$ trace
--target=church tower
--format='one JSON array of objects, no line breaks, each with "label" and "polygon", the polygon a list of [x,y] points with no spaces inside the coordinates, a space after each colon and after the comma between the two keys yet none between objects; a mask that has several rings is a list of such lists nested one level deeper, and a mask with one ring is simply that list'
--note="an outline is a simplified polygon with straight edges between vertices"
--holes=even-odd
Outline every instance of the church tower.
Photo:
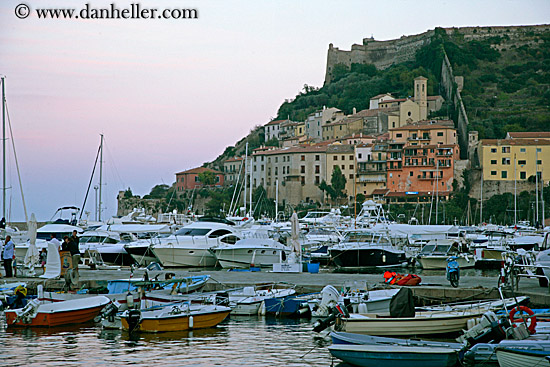
[{"label": "church tower", "polygon": [[426,120],[427,118],[428,107],[427,106],[427,78],[420,76],[414,79],[414,101],[419,105],[420,109],[420,120]]}]

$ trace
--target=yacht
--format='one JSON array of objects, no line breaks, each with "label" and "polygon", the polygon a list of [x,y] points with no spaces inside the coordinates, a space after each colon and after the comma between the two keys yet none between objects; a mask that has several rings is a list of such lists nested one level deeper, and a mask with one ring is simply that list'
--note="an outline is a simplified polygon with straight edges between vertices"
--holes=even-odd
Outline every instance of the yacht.
[{"label": "yacht", "polygon": [[153,253],[163,266],[168,267],[213,267],[216,263],[216,257],[208,249],[223,244],[233,244],[241,239],[240,232],[231,225],[221,222],[215,222],[199,221],[184,227],[172,235],[158,239],[158,243],[153,244],[151,247]]},{"label": "yacht", "polygon": [[236,268],[263,267],[272,267],[274,263],[281,263],[285,261],[292,251],[290,247],[286,246],[275,240],[264,238],[247,238],[236,241],[235,244],[223,243],[211,249],[222,268]]},{"label": "yacht", "polygon": [[451,256],[458,256],[457,260],[461,269],[466,268],[472,268],[475,266],[476,260],[474,256],[466,252],[465,251],[467,246],[458,240],[446,239],[440,240],[431,240],[425,245],[417,256],[417,259],[424,270],[433,269],[446,269],[447,265],[447,259]]},{"label": "yacht", "polygon": [[[79,227],[67,224],[50,223],[43,226],[37,229],[36,244],[35,242],[36,247],[39,252],[44,248],[47,250],[48,246],[48,242],[51,238],[51,235],[54,234],[61,244],[64,236],[71,236],[75,229],[78,233],[82,233],[83,229]],[[16,257],[23,259],[26,254],[30,244],[30,241],[28,241],[23,243],[15,244]]]},{"label": "yacht", "polygon": [[386,234],[382,232],[377,232],[367,229],[357,229],[346,232],[342,242],[329,248],[330,257],[337,267],[348,268],[379,267],[399,266],[406,265],[408,260],[404,248],[406,244],[405,242],[398,244],[396,240],[391,238]]}]

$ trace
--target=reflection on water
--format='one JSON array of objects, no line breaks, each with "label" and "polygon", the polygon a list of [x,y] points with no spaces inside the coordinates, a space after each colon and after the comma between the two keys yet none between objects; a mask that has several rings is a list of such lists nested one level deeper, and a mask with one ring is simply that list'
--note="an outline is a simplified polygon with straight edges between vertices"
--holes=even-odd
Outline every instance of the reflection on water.
[{"label": "reflection on water", "polygon": [[44,329],[6,329],[3,322],[0,331],[1,357],[11,366],[105,365],[112,366],[128,365],[199,366],[241,366],[245,365],[262,366],[332,366],[332,359],[326,347],[331,341],[322,338],[312,331],[312,326],[310,320],[295,320],[259,317],[232,317],[215,328],[181,332],[131,335],[125,331],[113,330],[104,330],[94,325]]}]

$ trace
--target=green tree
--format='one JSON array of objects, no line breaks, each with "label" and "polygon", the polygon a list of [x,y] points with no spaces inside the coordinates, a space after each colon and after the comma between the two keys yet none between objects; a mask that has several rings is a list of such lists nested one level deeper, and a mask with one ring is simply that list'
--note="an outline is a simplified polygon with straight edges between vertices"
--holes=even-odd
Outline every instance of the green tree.
[{"label": "green tree", "polygon": [[331,178],[331,185],[333,189],[334,193],[334,199],[342,198],[346,196],[345,192],[344,192],[347,180],[346,179],[339,166],[334,166]]},{"label": "green tree", "polygon": [[216,180],[216,176],[215,176],[214,172],[210,171],[205,171],[198,174],[198,178],[201,183],[206,186],[210,186],[214,184]]},{"label": "green tree", "polygon": [[124,198],[129,199],[127,198],[132,198],[133,196],[132,190],[129,187],[126,191],[125,189],[124,196]]},{"label": "green tree", "polygon": [[158,199],[165,198],[167,192],[169,188],[169,186],[165,184],[159,184],[161,185],[157,185],[152,188],[150,193],[149,194],[144,196],[144,199]]}]

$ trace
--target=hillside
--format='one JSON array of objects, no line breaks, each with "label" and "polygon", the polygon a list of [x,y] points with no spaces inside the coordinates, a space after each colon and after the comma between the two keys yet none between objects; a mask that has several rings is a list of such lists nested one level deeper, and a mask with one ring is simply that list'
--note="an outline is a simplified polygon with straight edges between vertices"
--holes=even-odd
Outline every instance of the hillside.
[{"label": "hillside", "polygon": [[[379,71],[374,65],[354,63],[349,67],[342,64],[333,65],[331,82],[320,88],[305,85],[304,90],[293,99],[285,101],[279,108],[278,116],[302,122],[308,114],[325,106],[341,108],[347,115],[355,108],[359,110],[368,108],[369,99],[377,94],[389,92],[400,99],[412,95],[412,81],[416,76],[423,75],[429,79],[428,90],[431,95],[441,93],[439,86],[443,53],[446,52],[453,66],[454,73],[464,77],[463,98],[470,122],[470,129],[479,131],[480,138],[503,138],[507,131],[550,131],[550,33],[547,27],[511,27],[447,29],[437,28],[430,36],[430,42],[417,50],[413,60],[394,65]],[[453,116],[454,112],[451,106],[445,106],[440,113]]]}]

